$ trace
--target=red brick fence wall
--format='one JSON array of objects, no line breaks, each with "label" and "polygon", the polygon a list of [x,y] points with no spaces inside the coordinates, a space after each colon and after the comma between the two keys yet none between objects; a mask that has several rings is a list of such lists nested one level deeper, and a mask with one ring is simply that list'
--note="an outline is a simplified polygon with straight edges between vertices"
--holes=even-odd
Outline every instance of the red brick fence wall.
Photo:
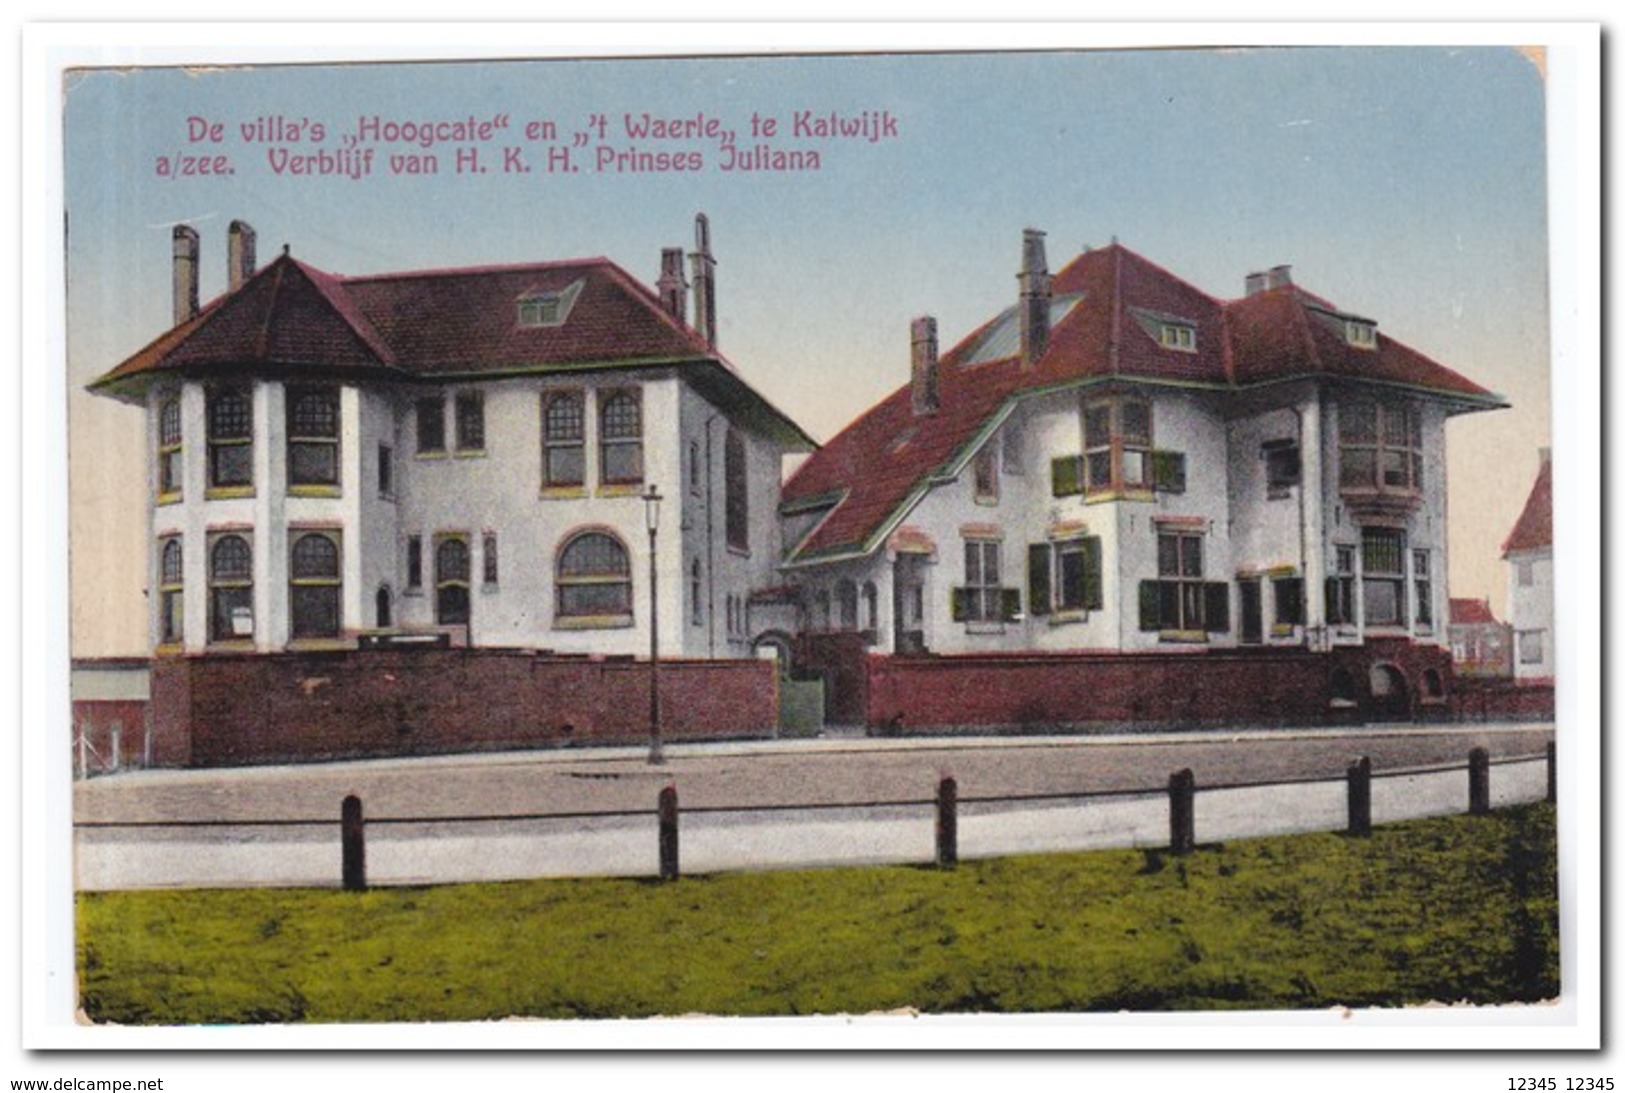
[{"label": "red brick fence wall", "polygon": [[[344,758],[377,757],[647,740],[649,729],[649,663],[617,658],[560,657],[517,650],[428,649],[263,655],[226,655],[154,661],[152,673],[153,763],[162,766],[216,766]],[[765,661],[733,661],[662,661],[660,668],[662,735],[667,741],[773,735],[778,712],[775,666]]]},{"label": "red brick fence wall", "polygon": [[[1453,679],[1448,651],[1396,640],[1318,654],[1302,650],[1212,650],[1193,653],[1085,653],[872,657],[868,661],[865,720],[872,730],[904,732],[994,726],[1034,730],[1103,727],[1197,727],[1202,725],[1355,723],[1370,720],[1445,720],[1453,715],[1448,701]],[[1389,693],[1377,694],[1375,673],[1385,675]]]}]

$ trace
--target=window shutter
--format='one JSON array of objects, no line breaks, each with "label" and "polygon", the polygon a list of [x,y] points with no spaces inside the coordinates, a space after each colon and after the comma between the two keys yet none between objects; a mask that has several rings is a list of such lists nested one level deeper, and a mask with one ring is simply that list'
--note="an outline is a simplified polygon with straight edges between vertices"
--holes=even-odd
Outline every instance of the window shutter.
[{"label": "window shutter", "polygon": [[1051,546],[1047,544],[1031,544],[1028,551],[1028,598],[1031,615],[1043,616],[1049,613],[1052,600],[1051,583]]},{"label": "window shutter", "polygon": [[1053,496],[1059,497],[1080,494],[1082,490],[1080,469],[1081,456],[1065,456],[1052,460],[1051,467]]},{"label": "window shutter", "polygon": [[1230,628],[1229,616],[1230,596],[1228,582],[1207,582],[1204,587],[1204,607],[1205,629],[1210,632],[1228,632]]},{"label": "window shutter", "polygon": [[970,616],[971,590],[963,587],[952,588],[952,619],[956,622],[966,621]]},{"label": "window shutter", "polygon": [[1152,451],[1153,475],[1153,485],[1157,491],[1183,493],[1186,488],[1186,471],[1185,454],[1180,451]]},{"label": "window shutter", "polygon": [[1143,631],[1156,631],[1161,629],[1160,620],[1161,615],[1160,602],[1160,582],[1155,580],[1141,580],[1139,587],[1139,629]]},{"label": "window shutter", "polygon": [[1089,610],[1102,610],[1104,605],[1101,538],[1097,537],[1089,537],[1084,540],[1084,607]]},{"label": "window shutter", "polygon": [[1021,592],[1019,588],[1001,588],[1000,592],[1001,596],[1001,621],[1008,622],[1018,621],[1022,613],[1021,600]]}]

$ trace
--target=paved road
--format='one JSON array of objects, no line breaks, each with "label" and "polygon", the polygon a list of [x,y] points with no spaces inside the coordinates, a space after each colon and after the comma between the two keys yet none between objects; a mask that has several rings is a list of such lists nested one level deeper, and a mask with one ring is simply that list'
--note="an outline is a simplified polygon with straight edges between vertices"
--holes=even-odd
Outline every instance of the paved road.
[{"label": "paved road", "polygon": [[[75,788],[75,823],[312,820],[310,827],[79,828],[75,869],[80,888],[336,883],[338,802],[352,792],[364,799],[368,821],[368,872],[372,883],[418,883],[547,875],[646,874],[656,869],[653,806],[660,786],[676,784],[682,801],[684,871],[930,859],[933,833],[930,801],[942,774],[954,774],[963,803],[959,838],[963,857],[1043,850],[1159,844],[1167,838],[1165,787],[1169,772],[1189,766],[1201,787],[1302,778],[1329,778],[1321,784],[1202,792],[1198,799],[1198,837],[1204,840],[1342,826],[1345,806],[1341,781],[1349,761],[1368,755],[1376,772],[1465,761],[1468,750],[1481,745],[1497,757],[1541,754],[1552,737],[1550,726],[1487,726],[1424,729],[1264,731],[1255,733],[1006,739],[832,740],[669,746],[664,767],[650,767],[641,748],[443,757],[222,771],[136,772],[79,783]],[[1465,773],[1377,779],[1372,802],[1376,821],[1465,809]],[[1534,799],[1545,793],[1544,763],[1497,765],[1492,781],[1498,801]],[[979,798],[1124,791],[1152,788],[1149,797],[977,804]],[[570,819],[471,824],[448,821],[468,815],[507,816],[570,812]],[[773,812],[712,811],[766,807]]]}]

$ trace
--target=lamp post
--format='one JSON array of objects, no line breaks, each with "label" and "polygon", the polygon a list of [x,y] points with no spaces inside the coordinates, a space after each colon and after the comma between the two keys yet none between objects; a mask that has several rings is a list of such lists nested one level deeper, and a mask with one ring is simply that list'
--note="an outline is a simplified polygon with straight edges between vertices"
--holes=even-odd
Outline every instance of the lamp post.
[{"label": "lamp post", "polygon": [[658,610],[657,538],[661,497],[656,486],[651,484],[642,496],[645,506],[646,525],[649,539],[649,590],[650,598],[649,617],[650,639],[650,695],[649,700],[650,746],[648,762],[653,765],[664,764],[664,759],[661,735],[661,719],[659,685],[659,635]]}]

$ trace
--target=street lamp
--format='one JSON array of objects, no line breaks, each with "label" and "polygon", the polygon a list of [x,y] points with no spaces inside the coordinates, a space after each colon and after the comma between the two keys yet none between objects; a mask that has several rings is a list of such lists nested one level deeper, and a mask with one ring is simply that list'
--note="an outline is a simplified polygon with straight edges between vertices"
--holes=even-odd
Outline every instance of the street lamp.
[{"label": "street lamp", "polygon": [[649,582],[650,598],[649,617],[650,639],[650,695],[649,700],[650,746],[648,762],[653,765],[664,764],[664,759],[661,735],[661,718],[659,688],[659,646],[657,554],[656,549],[661,497],[656,486],[651,484],[642,496],[645,506],[646,525],[649,539]]}]

